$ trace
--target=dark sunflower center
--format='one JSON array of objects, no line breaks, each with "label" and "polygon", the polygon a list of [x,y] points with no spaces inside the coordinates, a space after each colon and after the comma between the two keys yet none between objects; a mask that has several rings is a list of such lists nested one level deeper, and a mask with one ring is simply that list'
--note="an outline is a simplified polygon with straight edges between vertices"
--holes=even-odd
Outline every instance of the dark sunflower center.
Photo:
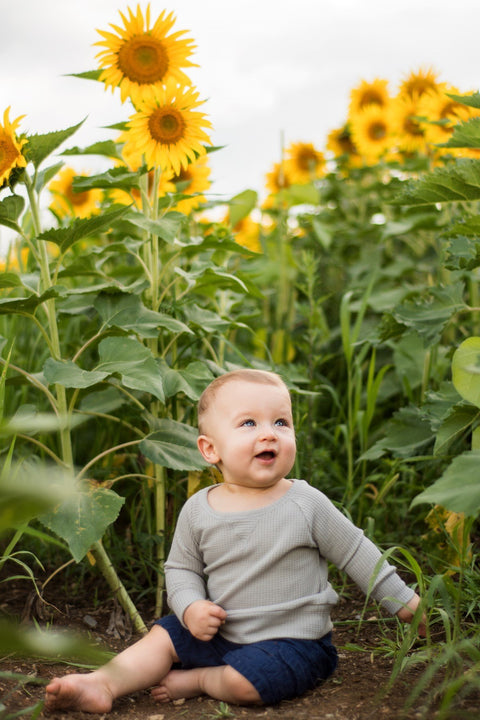
[{"label": "dark sunflower center", "polygon": [[384,102],[383,96],[375,90],[369,90],[364,92],[361,98],[360,105],[360,110],[370,105],[374,105],[383,106]]},{"label": "dark sunflower center", "polygon": [[181,190],[184,192],[189,188],[192,182],[192,177],[191,172],[187,169],[182,168],[179,174],[175,175],[173,178],[173,183],[180,185]]},{"label": "dark sunflower center", "polygon": [[147,34],[136,36],[125,42],[118,52],[118,65],[123,74],[130,80],[142,84],[150,84],[161,81],[167,73],[169,66],[169,60],[168,55],[164,46],[160,41]]},{"label": "dark sunflower center", "polygon": [[7,136],[6,138],[0,139],[0,173],[4,172],[16,159],[19,155],[19,153],[15,146]]},{"label": "dark sunflower center", "polygon": [[344,131],[339,134],[338,138],[338,142],[342,152],[345,153],[355,153],[356,149],[351,137],[348,131]]},{"label": "dark sunflower center", "polygon": [[411,117],[406,117],[403,127],[406,134],[412,136],[418,137],[424,135],[423,131],[418,122]]},{"label": "dark sunflower center", "polygon": [[313,151],[305,150],[299,153],[297,159],[297,163],[299,167],[302,171],[309,172],[307,171],[315,170],[319,163],[319,160]]},{"label": "dark sunflower center", "polygon": [[379,141],[383,139],[387,135],[386,127],[383,123],[379,122],[372,122],[368,129],[368,133],[369,137],[372,141]]},{"label": "dark sunflower center", "polygon": [[185,126],[185,122],[181,113],[174,108],[157,108],[150,117],[148,122],[150,134],[155,141],[164,144],[172,144],[176,143],[183,138]]},{"label": "dark sunflower center", "polygon": [[70,183],[64,192],[64,193],[69,202],[73,206],[80,206],[88,202],[89,196],[89,191],[74,192],[73,188]]}]

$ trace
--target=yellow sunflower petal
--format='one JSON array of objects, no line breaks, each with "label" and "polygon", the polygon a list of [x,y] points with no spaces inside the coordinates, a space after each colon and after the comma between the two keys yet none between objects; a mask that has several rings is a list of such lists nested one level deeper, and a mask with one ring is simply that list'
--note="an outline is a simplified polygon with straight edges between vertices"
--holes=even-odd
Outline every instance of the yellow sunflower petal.
[{"label": "yellow sunflower petal", "polygon": [[325,165],[325,158],[323,154],[315,148],[312,143],[297,142],[290,145],[286,150],[286,161],[288,168],[288,173],[292,183],[304,184],[309,182],[324,175]]},{"label": "yellow sunflower petal", "polygon": [[363,156],[368,164],[372,164],[376,162],[392,148],[394,142],[393,135],[393,129],[390,110],[377,105],[370,105],[350,117],[350,124],[352,139],[360,155]]},{"label": "yellow sunflower petal", "polygon": [[171,78],[182,84],[190,84],[189,79],[182,69],[196,66],[188,59],[195,47],[192,40],[182,37],[186,31],[178,31],[169,35],[176,17],[163,11],[150,28],[150,5],[148,5],[144,17],[139,5],[135,14],[128,7],[128,17],[120,12],[124,28],[111,24],[110,26],[117,34],[101,30],[96,30],[103,39],[95,44],[104,48],[97,55],[101,71],[100,80],[113,90],[119,86],[122,103],[129,97],[136,106],[146,95],[151,97],[152,91],[166,83]]},{"label": "yellow sunflower petal", "polygon": [[408,76],[404,79],[400,85],[399,90],[399,95],[405,95],[411,98],[417,99],[427,92],[436,92],[438,88],[437,78],[438,74],[431,68],[420,68],[419,70],[410,72]]},{"label": "yellow sunflower petal", "polygon": [[0,188],[9,178],[12,171],[16,168],[26,167],[26,159],[22,153],[22,149],[28,140],[24,139],[18,139],[15,132],[20,122],[26,116],[20,116],[10,123],[9,116],[10,106],[4,111],[3,118],[3,125],[0,125]]},{"label": "yellow sunflower petal", "polygon": [[409,153],[416,152],[426,152],[427,147],[425,133],[425,123],[421,123],[422,109],[420,102],[420,95],[409,96],[399,94],[392,104],[392,115],[394,128],[397,138],[397,144],[400,151]]},{"label": "yellow sunflower petal", "polygon": [[75,176],[85,177],[86,173],[79,173],[70,167],[64,167],[59,173],[57,177],[49,183],[48,188],[54,198],[49,206],[53,213],[61,218],[66,217],[72,217],[85,218],[98,213],[100,210],[100,204],[103,198],[103,192],[99,189],[95,189],[78,192],[73,191],[73,180]]},{"label": "yellow sunflower petal", "polygon": [[350,97],[350,108],[349,112],[356,113],[372,105],[381,107],[385,107],[389,104],[390,97],[387,80],[377,78],[370,82],[364,80],[356,87],[351,90]]},{"label": "yellow sunflower petal", "polygon": [[198,93],[191,88],[178,87],[170,81],[165,87],[155,90],[152,99],[144,100],[139,111],[132,116],[128,122],[127,141],[124,149],[127,153],[130,148],[143,155],[148,168],[157,166],[165,170],[171,169],[178,176],[182,169],[187,169],[189,162],[195,161],[196,157],[206,153],[205,144],[211,144],[211,139],[203,128],[211,128],[211,124],[204,114],[194,109],[203,103],[198,98]]}]

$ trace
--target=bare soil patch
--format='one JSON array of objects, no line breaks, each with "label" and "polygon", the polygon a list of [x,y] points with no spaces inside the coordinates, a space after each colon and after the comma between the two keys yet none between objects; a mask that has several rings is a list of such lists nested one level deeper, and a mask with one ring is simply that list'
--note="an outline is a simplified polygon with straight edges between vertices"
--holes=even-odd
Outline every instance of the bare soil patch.
[{"label": "bare soil patch", "polygon": [[[333,676],[313,691],[293,701],[285,701],[274,707],[256,708],[229,706],[228,711],[217,701],[205,697],[161,705],[154,702],[147,691],[117,700],[109,716],[79,712],[65,711],[40,716],[58,720],[204,720],[228,717],[239,720],[255,720],[260,717],[275,720],[399,720],[418,720],[422,716],[420,704],[405,711],[405,702],[422,671],[420,667],[405,672],[386,695],[381,693],[389,679],[394,659],[378,652],[384,644],[383,632],[374,619],[359,624],[348,622],[358,618],[363,609],[363,598],[354,591],[340,602],[335,614],[334,641],[340,653],[339,667]],[[47,624],[53,630],[64,627],[82,631],[97,642],[117,652],[136,639],[118,605],[111,599],[100,604],[94,602],[94,588],[86,584],[70,594],[64,586],[49,584],[43,597],[51,606],[41,602],[31,591],[31,584],[25,581],[6,582],[0,601],[0,614]],[[58,664],[9,657],[0,659],[0,670],[26,674],[47,680],[55,676],[79,670],[64,663]],[[8,713],[16,713],[33,705],[43,697],[43,685],[29,684],[11,694],[14,683],[0,679],[0,697],[7,709],[0,719]],[[468,704],[458,711],[474,711],[478,705]],[[153,618],[151,610],[142,608],[144,618]],[[366,617],[376,616],[374,607],[367,609]],[[396,625],[392,623],[390,632],[393,639]],[[346,649],[351,644],[358,646],[359,650]],[[432,710],[426,717],[436,718]]]}]

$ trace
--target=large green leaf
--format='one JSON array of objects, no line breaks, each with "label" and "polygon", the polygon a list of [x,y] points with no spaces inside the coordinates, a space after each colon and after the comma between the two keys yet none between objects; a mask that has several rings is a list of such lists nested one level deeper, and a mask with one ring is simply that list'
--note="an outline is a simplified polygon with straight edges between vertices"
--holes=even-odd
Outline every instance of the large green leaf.
[{"label": "large green leaf", "polygon": [[397,457],[410,457],[418,454],[435,439],[429,423],[418,407],[410,406],[401,409],[394,414],[393,418],[386,423],[385,430],[385,436],[363,454],[361,459],[375,460],[382,456],[387,450]]},{"label": "large green leaf", "polygon": [[13,466],[9,472],[3,472],[0,484],[0,534],[5,531],[44,513],[58,504],[60,500],[67,500],[73,492],[73,482],[71,474],[60,468],[53,466],[33,465],[27,463]]},{"label": "large green leaf", "polygon": [[296,205],[318,205],[319,201],[319,189],[312,183],[307,183],[303,184],[293,184],[286,188],[279,191],[278,196],[279,200],[293,206]]},{"label": "large green leaf", "polygon": [[424,503],[438,504],[450,511],[464,513],[470,517],[477,517],[480,511],[480,482],[479,478],[480,456],[480,451],[467,451],[455,458],[440,478],[432,485],[415,498],[412,502],[412,506]]},{"label": "large green leaf", "polygon": [[21,232],[19,225],[17,221],[24,208],[25,200],[21,196],[13,194],[4,198],[0,203],[0,225],[3,225],[12,229],[19,233]]},{"label": "large green leaf", "polygon": [[449,93],[447,93],[449,97],[460,103],[465,105],[476,109],[480,109],[480,93],[476,92],[468,95],[460,95]]},{"label": "large green leaf", "polygon": [[146,338],[157,338],[161,327],[175,334],[186,333],[194,334],[187,325],[164,313],[156,312],[145,307],[138,296],[126,293],[101,293],[94,302],[94,306],[103,320],[107,325],[121,328],[128,331],[133,331],[140,336]]},{"label": "large green leaf", "polygon": [[121,188],[119,189],[128,190],[138,187],[140,177],[147,172],[147,168],[145,167],[136,172],[132,172],[127,168],[122,166],[112,168],[105,172],[97,175],[81,176],[75,176],[72,186],[75,192],[82,192],[97,188],[104,189]]},{"label": "large green leaf", "polygon": [[66,541],[74,559],[78,562],[83,558],[94,543],[101,539],[107,529],[116,519],[125,500],[113,491],[100,487],[95,487],[86,483],[81,483],[72,496],[57,505],[52,511],[40,516],[39,520],[53,532]]},{"label": "large green leaf", "polygon": [[196,441],[199,432],[190,426],[168,419],[160,419],[156,424],[157,430],[144,438],[139,446],[142,453],[149,459],[156,464],[176,470],[195,470],[202,469],[206,464],[197,448]]},{"label": "large green leaf", "polygon": [[38,306],[50,299],[64,296],[66,292],[65,288],[56,286],[49,289],[40,295],[33,294],[25,298],[7,299],[9,298],[0,298],[0,314],[4,314],[25,313],[32,314]]},{"label": "large green leaf", "polygon": [[45,158],[53,152],[66,140],[70,137],[80,128],[84,121],[83,119],[81,122],[62,131],[55,131],[44,134],[35,134],[28,137],[28,142],[25,147],[25,154],[27,161],[32,162],[36,169]]},{"label": "large green leaf", "polygon": [[452,408],[441,424],[437,432],[434,449],[434,454],[438,455],[446,453],[453,442],[464,434],[471,430],[472,425],[478,418],[478,412],[471,406],[460,403]]},{"label": "large green leaf", "polygon": [[119,153],[117,144],[111,140],[97,142],[84,148],[74,147],[65,150],[60,154],[64,156],[79,155],[98,155],[110,158],[121,158],[121,153]]},{"label": "large green leaf", "polygon": [[48,358],[45,363],[43,368],[44,376],[49,384],[57,384],[72,388],[86,388],[95,385],[108,377],[108,372],[92,371],[84,370],[70,360],[57,361],[52,358]]},{"label": "large green leaf", "polygon": [[165,396],[159,366],[148,348],[133,338],[129,337],[111,337],[103,340],[99,345],[100,362],[95,370],[113,374],[117,374],[121,376],[122,383],[129,388],[152,394],[164,403]]},{"label": "large green leaf", "polygon": [[167,367],[165,362],[162,373],[164,390],[167,398],[182,392],[189,398],[195,401],[199,398],[208,383],[213,379],[213,375],[203,362],[196,361],[189,364],[185,369],[175,370]]},{"label": "large green leaf", "polygon": [[393,310],[392,314],[396,321],[416,330],[430,344],[437,342],[446,325],[458,311],[465,309],[466,305],[463,299],[464,285],[462,281],[443,287],[431,287],[424,293],[408,298]]},{"label": "large green leaf", "polygon": [[[103,664],[112,658],[113,653],[107,649],[103,649],[93,642],[73,632],[57,632],[25,625],[18,625],[10,619],[0,621],[0,652],[2,656],[13,654],[25,658],[39,658],[43,660],[50,658],[57,663],[62,660],[70,664],[74,661],[78,663]],[[15,673],[10,678],[14,680],[24,679],[25,682],[45,684],[49,681],[45,678],[32,675],[23,676]],[[21,710],[17,713],[9,716],[11,720],[25,714]],[[6,677],[5,673],[0,673],[0,677]],[[33,714],[28,713],[28,717],[34,717]],[[2,708],[0,703],[0,713]]]},{"label": "large green leaf", "polygon": [[466,231],[461,235],[456,234],[450,241],[447,250],[445,265],[449,270],[467,270],[471,271],[480,266],[480,218],[471,218],[460,226],[456,224],[457,232]]},{"label": "large green leaf", "polygon": [[480,148],[480,117],[474,117],[467,122],[457,124],[454,128],[452,134],[447,142],[439,146],[441,147],[454,148]]},{"label": "large green leaf", "polygon": [[168,213],[161,218],[155,221],[145,217],[142,213],[131,212],[128,217],[128,221],[141,229],[159,237],[171,245],[177,237],[181,224],[185,221],[185,217],[182,213],[172,212]]},{"label": "large green leaf", "polygon": [[0,276],[0,289],[3,289],[17,287],[23,287],[22,282],[20,278],[16,273],[10,272],[2,272]]},{"label": "large green leaf", "polygon": [[44,187],[48,184],[53,177],[60,171],[64,164],[63,162],[59,162],[52,166],[50,166],[38,172],[35,184],[36,193],[40,193]]},{"label": "large green leaf", "polygon": [[81,79],[86,79],[91,80],[98,81],[103,71],[100,69],[93,69],[95,70],[80,72],[82,73],[70,73],[69,76],[74,77]]},{"label": "large green leaf", "polygon": [[62,228],[53,228],[42,233],[38,237],[39,240],[49,241],[58,245],[61,249],[64,252],[76,242],[84,238],[98,233],[107,231],[112,225],[128,211],[128,205],[97,215],[86,218],[76,218],[70,226]]},{"label": "large green leaf", "polygon": [[229,206],[229,220],[232,227],[234,227],[242,220],[249,215],[256,205],[258,197],[256,192],[248,189],[231,198],[228,204]]},{"label": "large green leaf", "polygon": [[399,205],[425,205],[435,203],[472,201],[480,199],[480,160],[464,158],[456,161],[455,165],[436,168],[433,172],[424,174],[418,181],[412,181],[404,186],[404,190],[392,204]]},{"label": "large green leaf", "polygon": [[176,273],[184,278],[188,285],[197,292],[205,294],[210,297],[214,297],[218,290],[232,290],[244,294],[248,294],[261,299],[262,294],[254,283],[241,273],[234,274],[226,272],[218,267],[206,263],[195,269],[196,270],[186,271],[179,267],[175,268]]},{"label": "large green leaf", "polygon": [[458,393],[466,400],[480,408],[480,337],[471,337],[464,340],[454,353],[452,360],[452,377],[453,383]]},{"label": "large green leaf", "polygon": [[232,326],[232,322],[228,319],[223,318],[215,312],[206,308],[203,308],[196,304],[192,304],[184,307],[185,316],[188,322],[204,331],[208,333],[223,332]]}]

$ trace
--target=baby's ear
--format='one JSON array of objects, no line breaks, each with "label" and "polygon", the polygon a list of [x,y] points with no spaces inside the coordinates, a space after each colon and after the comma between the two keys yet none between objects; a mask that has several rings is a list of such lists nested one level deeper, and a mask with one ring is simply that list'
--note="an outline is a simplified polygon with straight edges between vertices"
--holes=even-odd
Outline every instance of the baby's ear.
[{"label": "baby's ear", "polygon": [[220,457],[215,449],[213,442],[207,435],[200,435],[197,439],[197,445],[200,452],[205,460],[209,463],[215,465],[220,461]]}]

